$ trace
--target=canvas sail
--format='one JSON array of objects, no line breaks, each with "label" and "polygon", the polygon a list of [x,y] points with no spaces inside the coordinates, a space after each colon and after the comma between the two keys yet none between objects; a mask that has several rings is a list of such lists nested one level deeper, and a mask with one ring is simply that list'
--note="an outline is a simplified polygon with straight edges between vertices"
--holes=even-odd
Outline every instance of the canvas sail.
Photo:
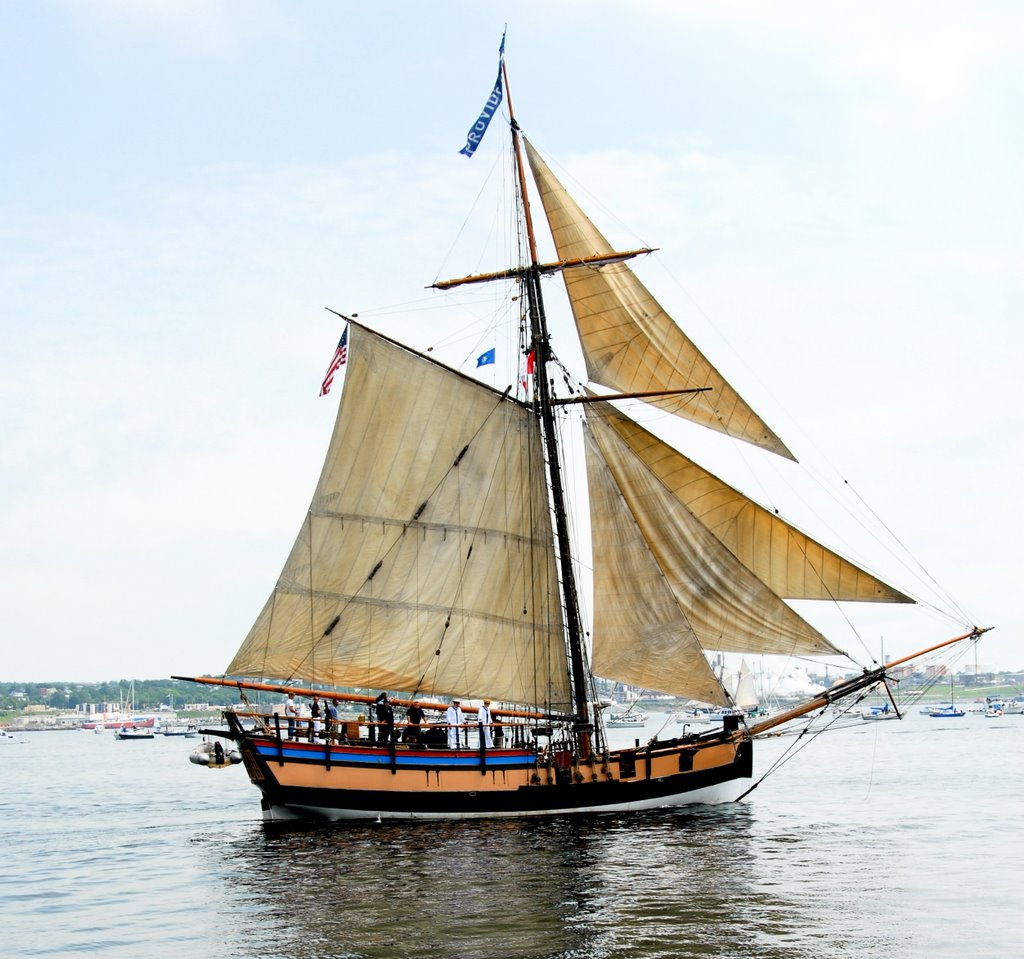
[{"label": "canvas sail", "polygon": [[592,434],[586,431],[586,452],[592,531],[594,609],[592,667],[597,675],[642,687],[718,705],[728,705],[728,697],[709,664],[683,604],[667,580],[640,527],[626,507],[617,482]]},{"label": "canvas sail", "polygon": [[336,425],[311,506],[275,588],[227,671],[231,675],[300,679],[311,683],[472,696],[564,707],[569,696],[561,611],[538,428],[534,415],[523,405],[352,323],[350,329],[350,353]]},{"label": "canvas sail", "polygon": [[[686,419],[793,459],[789,450],[727,382],[681,330],[624,262],[563,269],[563,276],[583,348],[589,380],[622,392],[632,392],[708,388],[706,392],[678,397],[651,398],[646,401]],[[612,247],[573,200],[527,141],[526,150],[560,260],[612,253]]]},{"label": "canvas sail", "polygon": [[744,495],[638,425],[607,402],[592,404],[591,412],[613,431],[660,483],[666,494],[675,499],[749,570],[775,594],[786,599],[910,603],[914,600],[827,548]]},{"label": "canvas sail", "polygon": [[[673,672],[673,665],[696,645],[705,650],[786,655],[820,655],[840,652],[741,562],[664,484],[609,423],[617,411],[599,402],[588,410],[587,459],[594,541],[594,667],[597,674],[620,680],[615,664],[632,663],[630,682],[678,695],[719,703],[695,690],[689,669]],[[621,608],[644,607],[649,584],[660,576],[676,603],[670,616],[645,608],[640,615],[658,618],[647,631],[624,628],[619,623]],[[627,549],[614,542],[614,529],[632,528],[635,534]],[[657,656],[649,657],[651,643],[657,643]]]},{"label": "canvas sail", "polygon": [[733,696],[736,706],[745,711],[754,710],[759,704],[759,699],[755,687],[753,675],[744,658],[741,662],[736,681],[736,686]]}]

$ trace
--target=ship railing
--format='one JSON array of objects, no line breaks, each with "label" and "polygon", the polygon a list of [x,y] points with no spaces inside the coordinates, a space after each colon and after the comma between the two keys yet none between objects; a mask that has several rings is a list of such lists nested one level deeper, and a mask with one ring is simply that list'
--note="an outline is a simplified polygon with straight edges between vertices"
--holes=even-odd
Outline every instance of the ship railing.
[{"label": "ship railing", "polygon": [[[481,740],[480,722],[470,721],[451,728],[446,722],[424,722],[418,726],[405,722],[386,723],[359,717],[320,718],[309,716],[287,717],[277,710],[269,713],[255,711],[230,710],[251,731],[272,735],[278,734],[284,739],[345,743],[366,745],[387,744],[392,740],[398,745],[447,748],[449,729],[457,729],[460,748],[479,748]],[[535,723],[506,721],[491,723],[493,749],[534,747],[539,729]]]}]

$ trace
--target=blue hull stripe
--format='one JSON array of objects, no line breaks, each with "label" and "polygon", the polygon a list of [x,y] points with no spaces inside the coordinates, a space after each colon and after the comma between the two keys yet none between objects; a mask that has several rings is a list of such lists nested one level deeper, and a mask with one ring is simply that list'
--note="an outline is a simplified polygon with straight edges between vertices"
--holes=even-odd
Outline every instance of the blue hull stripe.
[{"label": "blue hull stripe", "polygon": [[[401,750],[395,753],[395,766],[401,768],[451,768],[480,769],[480,754],[471,750],[446,752],[442,750],[416,751]],[[275,742],[258,741],[253,744],[259,756],[269,761],[277,760],[282,754],[285,759],[310,761],[321,763],[325,762],[325,749],[321,747],[290,742],[283,742],[280,750]],[[381,750],[333,748],[330,752],[330,763],[335,764],[390,767],[392,762],[389,752]],[[536,762],[533,752],[501,750],[487,751],[485,763],[487,769],[532,768]]]}]

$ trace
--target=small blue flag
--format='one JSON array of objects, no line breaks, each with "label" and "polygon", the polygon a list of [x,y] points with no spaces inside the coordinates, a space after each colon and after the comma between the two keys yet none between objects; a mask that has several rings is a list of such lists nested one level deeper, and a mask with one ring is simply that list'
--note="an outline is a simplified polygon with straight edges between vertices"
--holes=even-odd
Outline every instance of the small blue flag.
[{"label": "small blue flag", "polygon": [[468,132],[466,144],[459,153],[468,157],[472,156],[483,137],[493,116],[497,111],[502,101],[503,95],[502,62],[504,53],[505,37],[504,32],[499,50],[499,67],[495,85],[478,118]]},{"label": "small blue flag", "polygon": [[480,355],[477,359],[476,366],[479,367],[495,363],[495,348],[493,348]]}]

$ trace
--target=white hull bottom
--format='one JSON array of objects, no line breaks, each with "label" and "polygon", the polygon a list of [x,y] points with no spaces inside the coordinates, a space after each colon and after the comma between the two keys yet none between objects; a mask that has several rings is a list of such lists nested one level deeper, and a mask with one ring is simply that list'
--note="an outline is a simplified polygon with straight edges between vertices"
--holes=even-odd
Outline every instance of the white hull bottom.
[{"label": "white hull bottom", "polygon": [[472,812],[446,812],[442,813],[362,810],[299,805],[291,806],[273,805],[263,800],[263,821],[268,822],[308,821],[312,820],[333,821],[358,820],[366,821],[483,819],[500,818],[513,818],[618,812],[631,812],[657,808],[701,804],[714,804],[735,801],[744,788],[733,782],[727,782],[671,796],[665,796],[638,801],[594,806],[567,807],[554,809]]}]

